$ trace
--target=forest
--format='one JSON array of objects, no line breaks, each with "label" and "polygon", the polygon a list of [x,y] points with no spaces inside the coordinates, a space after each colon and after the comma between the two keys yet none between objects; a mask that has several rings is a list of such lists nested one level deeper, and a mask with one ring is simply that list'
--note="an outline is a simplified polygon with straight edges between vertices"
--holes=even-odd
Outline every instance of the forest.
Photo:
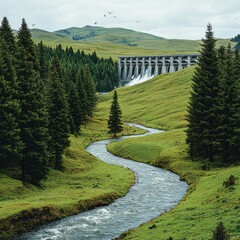
[{"label": "forest", "polygon": [[41,187],[41,180],[46,177],[50,168],[61,170],[62,166],[62,155],[64,151],[70,144],[69,139],[69,134],[79,135],[81,132],[81,127],[87,124],[88,118],[92,116],[94,110],[97,102],[97,91],[109,91],[117,86],[116,64],[111,58],[107,59],[99,59],[95,52],[87,55],[82,51],[73,52],[71,47],[63,50],[60,44],[55,49],[44,46],[42,42],[36,45],[32,39],[30,31],[24,18],[16,36],[15,36],[7,18],[4,16],[0,29],[0,130],[1,134],[0,139],[0,169],[9,169],[14,178],[20,179],[25,184],[30,183]]}]

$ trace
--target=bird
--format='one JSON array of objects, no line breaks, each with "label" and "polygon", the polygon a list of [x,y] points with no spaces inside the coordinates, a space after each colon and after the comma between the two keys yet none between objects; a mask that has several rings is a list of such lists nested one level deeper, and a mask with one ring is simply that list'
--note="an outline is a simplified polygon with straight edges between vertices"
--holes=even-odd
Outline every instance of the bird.
[{"label": "bird", "polygon": [[104,14],[104,17],[106,17],[106,14]]},{"label": "bird", "polygon": [[109,12],[107,13],[112,14],[114,12]]},{"label": "bird", "polygon": [[139,23],[139,21],[137,21],[135,22]]},{"label": "bird", "polygon": [[94,26],[95,25],[99,22],[94,22]]}]

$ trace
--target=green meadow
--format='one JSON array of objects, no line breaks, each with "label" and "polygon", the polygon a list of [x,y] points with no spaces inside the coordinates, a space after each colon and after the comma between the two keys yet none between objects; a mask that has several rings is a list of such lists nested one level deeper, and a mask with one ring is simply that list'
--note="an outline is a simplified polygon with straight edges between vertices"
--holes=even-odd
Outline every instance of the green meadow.
[{"label": "green meadow", "polygon": [[[166,130],[166,132],[144,137],[126,140],[108,145],[108,149],[114,154],[141,162],[168,169],[180,175],[181,179],[187,181],[189,188],[187,194],[177,207],[163,214],[159,217],[141,226],[126,233],[122,234],[121,239],[154,239],[165,240],[171,237],[175,240],[192,239],[210,239],[215,228],[218,222],[222,221],[230,234],[232,239],[240,239],[240,190],[239,177],[235,186],[231,188],[225,188],[222,183],[232,175],[240,177],[240,166],[221,167],[216,164],[209,165],[210,170],[204,170],[203,164],[199,162],[189,160],[187,153],[187,147],[185,141],[186,122],[185,118],[188,99],[191,86],[191,78],[194,71],[194,66],[183,71],[162,75],[157,77],[144,83],[130,87],[123,87],[118,90],[119,101],[123,114],[124,121],[137,122],[152,127]],[[98,116],[102,118],[107,114],[107,107],[111,99],[111,95],[104,95],[98,109]]]}]

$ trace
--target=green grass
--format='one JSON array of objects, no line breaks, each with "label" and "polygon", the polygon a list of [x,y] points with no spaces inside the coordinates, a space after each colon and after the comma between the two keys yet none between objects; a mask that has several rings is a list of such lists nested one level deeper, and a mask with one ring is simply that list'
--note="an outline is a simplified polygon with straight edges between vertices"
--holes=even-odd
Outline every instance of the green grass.
[{"label": "green grass", "polygon": [[[0,238],[15,233],[22,231],[32,226],[20,226],[25,223],[21,220],[25,212],[29,219],[34,208],[43,211],[48,206],[53,216],[44,216],[38,224],[56,219],[88,209],[98,205],[106,204],[121,196],[125,195],[130,187],[134,182],[134,175],[130,170],[101,162],[84,150],[91,142],[106,138],[108,139],[106,121],[96,120],[91,120],[87,127],[82,129],[82,134],[78,138],[71,136],[71,146],[66,150],[63,163],[64,171],[60,172],[51,169],[47,179],[43,181],[44,189],[40,189],[31,185],[25,187],[19,180],[11,178],[5,174],[0,172]],[[138,133],[138,130],[125,126],[124,134],[129,134]],[[12,224],[11,218],[16,219],[16,225]]]},{"label": "green grass", "polygon": [[[107,28],[87,26],[81,28],[77,28],[75,27],[61,30],[54,32],[49,32],[38,29],[32,29],[31,31],[34,41],[37,42],[43,41],[45,45],[53,47],[61,43],[64,48],[72,46],[74,50],[80,49],[89,54],[95,50],[100,57],[111,57],[116,60],[121,55],[158,55],[162,54],[191,53],[197,53],[200,49],[200,40],[165,39],[160,37],[149,34],[121,28]],[[219,39],[217,43],[218,46],[225,45],[226,47],[229,43],[233,46],[236,44],[227,39]],[[81,40],[72,40],[73,36],[78,36],[82,38]]]},{"label": "green grass", "polygon": [[[186,112],[186,106],[188,101],[191,82],[191,77],[195,67],[191,67],[181,71],[169,74],[165,74],[140,84],[130,87],[119,88],[118,92],[119,98],[119,103],[123,111],[123,116],[124,120],[138,122],[150,126],[167,130],[170,129],[181,128],[186,126],[186,122],[185,118]],[[103,118],[106,116],[111,99],[111,94],[102,96],[101,103],[98,108],[97,117]]]},{"label": "green grass", "polygon": [[[177,207],[146,224],[143,225],[122,235],[123,239],[153,239],[166,240],[171,236],[174,240],[189,239],[201,240],[210,239],[212,232],[219,221],[223,221],[232,239],[240,239],[240,178],[232,189],[223,188],[223,182],[231,175],[238,177],[240,176],[240,166],[233,166],[225,168],[220,168],[213,164],[210,166],[210,170],[202,170],[202,162],[192,161],[188,158],[185,140],[186,119],[185,121],[186,110],[194,67],[178,72],[159,76],[144,83],[130,87],[123,87],[118,90],[118,96],[123,115],[125,121],[137,122],[149,126],[167,130],[166,132],[145,137],[130,139],[108,145],[108,149],[112,152],[117,155],[163,168],[168,169],[180,175],[183,180],[187,181],[190,186],[187,194]],[[102,97],[97,116],[103,118],[107,112],[107,107],[111,99],[111,94]],[[152,228],[153,224],[157,226]]]}]

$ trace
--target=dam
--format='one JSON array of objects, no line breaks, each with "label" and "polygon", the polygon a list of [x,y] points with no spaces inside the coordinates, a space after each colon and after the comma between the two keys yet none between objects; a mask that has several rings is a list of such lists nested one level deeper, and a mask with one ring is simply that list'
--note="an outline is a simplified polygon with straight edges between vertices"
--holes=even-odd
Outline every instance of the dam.
[{"label": "dam", "polygon": [[174,55],[169,55],[147,56],[119,56],[118,63],[118,73],[120,84],[123,86],[135,79],[147,78],[149,79],[152,77],[162,74],[174,72],[188,67],[196,64],[200,55],[201,54],[178,54]]}]

